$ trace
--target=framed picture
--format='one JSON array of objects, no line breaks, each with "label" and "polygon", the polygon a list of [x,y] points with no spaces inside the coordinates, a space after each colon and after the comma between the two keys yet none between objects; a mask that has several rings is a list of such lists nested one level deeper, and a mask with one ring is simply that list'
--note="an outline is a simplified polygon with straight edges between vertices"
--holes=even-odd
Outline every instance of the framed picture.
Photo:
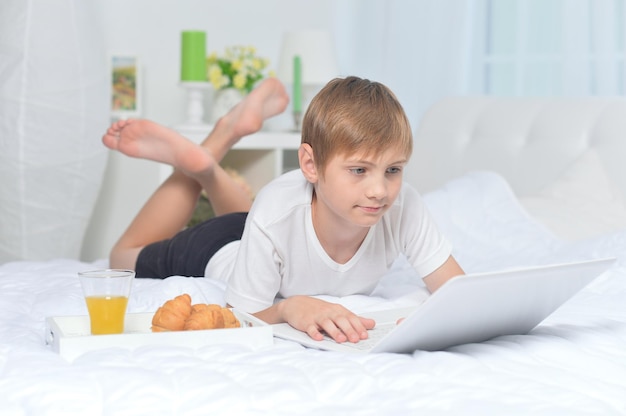
[{"label": "framed picture", "polygon": [[114,54],[110,56],[111,90],[111,113],[114,118],[126,118],[139,116],[141,112],[141,90],[140,67],[138,58],[132,55]]}]

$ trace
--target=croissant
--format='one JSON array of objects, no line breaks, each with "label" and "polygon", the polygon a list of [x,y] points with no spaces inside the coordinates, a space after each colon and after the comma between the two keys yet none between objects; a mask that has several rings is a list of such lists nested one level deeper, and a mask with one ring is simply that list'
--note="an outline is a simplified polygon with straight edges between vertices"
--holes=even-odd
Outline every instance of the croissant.
[{"label": "croissant", "polygon": [[192,310],[191,301],[191,297],[187,294],[183,294],[165,302],[155,313],[152,320],[152,331],[155,332],[172,331],[183,330],[187,319],[191,314]]},{"label": "croissant", "polygon": [[192,308],[192,312],[185,322],[184,327],[185,330],[216,329],[219,328],[224,328],[224,318],[219,305],[195,304]]},{"label": "croissant", "polygon": [[224,320],[224,327],[227,328],[236,328],[241,327],[241,325],[239,321],[231,310],[227,308],[221,308],[221,312],[223,316]]},{"label": "croissant", "polygon": [[236,328],[241,326],[239,321],[230,309],[222,307],[216,304],[199,304],[191,305],[191,297],[187,294],[183,294],[165,302],[155,313],[152,320],[152,331],[155,332],[189,330],[214,329],[223,328]]},{"label": "croissant", "polygon": [[184,329],[187,330],[213,329],[230,328],[237,328],[241,326],[239,321],[230,309],[214,304],[197,304],[192,306],[192,311],[185,323]]}]

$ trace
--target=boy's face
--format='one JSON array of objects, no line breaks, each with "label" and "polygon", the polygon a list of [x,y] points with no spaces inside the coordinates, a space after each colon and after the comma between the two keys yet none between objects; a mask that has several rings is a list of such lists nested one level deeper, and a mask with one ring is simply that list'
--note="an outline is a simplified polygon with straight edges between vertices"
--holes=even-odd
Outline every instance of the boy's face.
[{"label": "boy's face", "polygon": [[319,214],[318,218],[334,221],[338,221],[337,225],[344,223],[364,227],[369,227],[377,223],[383,215],[395,201],[401,188],[403,176],[403,170],[408,160],[404,153],[396,149],[390,149],[381,154],[363,155],[365,154],[338,155],[333,157],[328,161],[323,177],[319,178],[316,187],[315,211]]}]

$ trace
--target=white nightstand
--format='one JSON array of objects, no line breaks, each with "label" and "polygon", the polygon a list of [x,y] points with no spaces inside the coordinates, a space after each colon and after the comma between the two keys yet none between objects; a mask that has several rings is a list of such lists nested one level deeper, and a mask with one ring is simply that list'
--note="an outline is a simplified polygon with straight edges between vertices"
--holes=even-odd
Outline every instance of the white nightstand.
[{"label": "white nightstand", "polygon": [[[221,166],[233,168],[244,177],[255,193],[274,178],[287,171],[298,168],[297,151],[300,144],[300,132],[283,132],[261,131],[252,135],[244,137],[231,149],[222,162]],[[199,143],[207,136],[213,126],[207,125],[181,125],[173,127],[179,133],[193,141]],[[161,171],[161,179],[165,180],[171,172],[171,167],[164,165]]]}]

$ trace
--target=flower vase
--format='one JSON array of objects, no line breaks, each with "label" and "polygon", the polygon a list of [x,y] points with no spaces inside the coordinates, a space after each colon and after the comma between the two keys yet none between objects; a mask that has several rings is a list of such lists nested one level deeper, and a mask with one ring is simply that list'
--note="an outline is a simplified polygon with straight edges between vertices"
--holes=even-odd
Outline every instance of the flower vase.
[{"label": "flower vase", "polygon": [[213,105],[211,112],[211,123],[214,124],[231,109],[244,99],[244,94],[240,90],[233,88],[224,88],[226,89],[217,90],[214,95]]}]

